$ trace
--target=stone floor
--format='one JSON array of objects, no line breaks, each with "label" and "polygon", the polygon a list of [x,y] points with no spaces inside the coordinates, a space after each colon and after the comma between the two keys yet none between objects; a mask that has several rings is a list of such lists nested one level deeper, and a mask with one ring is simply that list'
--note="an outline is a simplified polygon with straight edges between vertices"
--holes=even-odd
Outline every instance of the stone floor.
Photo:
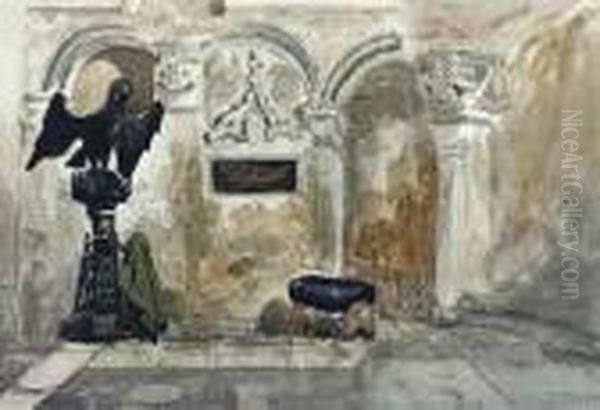
[{"label": "stone floor", "polygon": [[363,371],[370,372],[363,387],[365,401],[370,409],[560,409],[600,409],[600,368],[597,361],[600,357],[600,346],[597,341],[581,335],[567,334],[561,329],[523,321],[486,318],[463,326],[426,332],[412,340],[385,342],[376,347]]},{"label": "stone floor", "polygon": [[13,382],[25,373],[27,369],[35,363],[41,360],[50,353],[51,347],[27,348],[11,345],[3,345],[0,342],[0,393],[10,387]]},{"label": "stone floor", "polygon": [[[387,324],[383,339],[368,348],[360,360],[353,356],[353,366],[337,366],[314,360],[310,366],[278,367],[273,359],[264,368],[254,363],[237,369],[230,366],[211,368],[205,364],[184,366],[166,361],[147,364],[148,355],[138,355],[139,366],[131,358],[127,366],[109,365],[116,352],[95,357],[89,364],[36,407],[43,410],[114,409],[228,409],[269,410],[306,409],[314,410],[347,409],[493,409],[600,409],[600,344],[597,339],[550,325],[514,318],[475,317],[458,326],[437,329],[401,324]],[[362,351],[351,346],[336,346],[332,344],[320,349],[346,349],[346,353]],[[239,347],[236,352],[245,352],[246,347]],[[261,354],[269,355],[267,347]],[[318,363],[328,364],[319,368]]]}]

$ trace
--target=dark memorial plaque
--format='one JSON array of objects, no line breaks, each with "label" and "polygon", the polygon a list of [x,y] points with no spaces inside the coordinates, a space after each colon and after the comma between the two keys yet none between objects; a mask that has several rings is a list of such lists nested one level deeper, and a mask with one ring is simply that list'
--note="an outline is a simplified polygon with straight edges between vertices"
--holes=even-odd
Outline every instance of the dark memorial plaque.
[{"label": "dark memorial plaque", "polygon": [[217,193],[239,194],[266,193],[284,193],[295,192],[297,185],[297,163],[293,160],[247,160],[216,160],[212,162],[211,170],[214,189]]}]

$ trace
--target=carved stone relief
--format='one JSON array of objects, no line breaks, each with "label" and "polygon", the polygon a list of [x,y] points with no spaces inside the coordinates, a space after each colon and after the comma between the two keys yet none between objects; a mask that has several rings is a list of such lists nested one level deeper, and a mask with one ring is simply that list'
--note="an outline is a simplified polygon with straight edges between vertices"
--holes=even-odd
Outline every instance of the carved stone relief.
[{"label": "carved stone relief", "polygon": [[304,104],[308,99],[308,93],[301,76],[285,59],[265,48],[249,46],[235,46],[213,54],[206,64],[204,74],[206,83],[205,101],[208,129],[203,138],[207,145],[247,144],[254,145],[293,142],[302,138],[301,121],[301,112]]}]

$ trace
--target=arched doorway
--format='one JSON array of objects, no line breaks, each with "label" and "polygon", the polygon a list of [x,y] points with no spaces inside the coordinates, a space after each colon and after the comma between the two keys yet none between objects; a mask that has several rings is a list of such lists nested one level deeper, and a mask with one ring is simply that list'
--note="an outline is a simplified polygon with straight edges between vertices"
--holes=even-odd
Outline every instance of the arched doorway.
[{"label": "arched doorway", "polygon": [[435,302],[436,233],[438,209],[438,163],[434,144],[424,113],[424,102],[418,86],[417,74],[412,65],[393,54],[375,59],[355,74],[340,94],[337,103],[341,121],[344,147],[345,189],[345,227],[344,232],[346,269],[367,277],[379,286],[380,313],[393,315],[397,314],[425,319],[431,316]]}]

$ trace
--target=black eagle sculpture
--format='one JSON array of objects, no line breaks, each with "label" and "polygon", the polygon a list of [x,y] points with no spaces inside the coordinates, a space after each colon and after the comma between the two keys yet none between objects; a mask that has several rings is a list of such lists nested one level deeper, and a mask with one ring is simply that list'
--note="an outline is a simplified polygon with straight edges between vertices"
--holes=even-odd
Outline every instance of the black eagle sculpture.
[{"label": "black eagle sculpture", "polygon": [[119,174],[124,178],[130,179],[138,164],[143,152],[150,149],[152,141],[154,135],[160,131],[161,124],[164,113],[163,105],[159,102],[155,102],[148,111],[137,115],[127,115],[118,123],[115,132],[115,148],[117,156],[117,166]]},{"label": "black eagle sculpture", "polygon": [[36,141],[34,150],[26,166],[26,170],[30,171],[44,158],[56,158],[64,155],[79,140],[81,145],[66,163],[67,167],[82,168],[89,166],[93,168],[107,168],[112,150],[116,152],[118,174],[127,180],[131,178],[144,151],[149,149],[154,135],[159,132],[164,112],[164,106],[157,101],[144,113],[129,113],[128,106],[133,90],[131,82],[126,79],[117,79],[111,83],[107,100],[102,108],[95,113],[85,116],[76,116],[67,109],[66,97],[59,91],[52,98],[43,120],[43,127]]},{"label": "black eagle sculpture", "polygon": [[[59,334],[63,339],[81,342],[110,341],[132,337],[155,340],[165,329],[164,319],[152,316],[152,309],[133,296],[135,292],[122,285],[123,276],[136,262],[125,257],[116,228],[116,210],[118,205],[126,202],[131,194],[131,178],[144,152],[149,149],[154,135],[159,132],[165,108],[157,101],[146,111],[139,113],[130,112],[129,103],[134,90],[128,79],[118,79],[111,83],[105,105],[95,113],[85,116],[78,116],[68,111],[66,96],[58,91],[52,98],[43,119],[42,129],[36,141],[32,155],[26,165],[27,172],[35,168],[40,161],[60,157],[75,149],[74,153],[66,163],[68,167],[75,168],[71,181],[71,199],[85,205],[90,222],[91,232],[85,236],[73,309],[70,315],[61,322]],[[113,152],[116,157],[116,167],[110,170],[109,165]],[[159,292],[155,285],[153,293]]]}]

